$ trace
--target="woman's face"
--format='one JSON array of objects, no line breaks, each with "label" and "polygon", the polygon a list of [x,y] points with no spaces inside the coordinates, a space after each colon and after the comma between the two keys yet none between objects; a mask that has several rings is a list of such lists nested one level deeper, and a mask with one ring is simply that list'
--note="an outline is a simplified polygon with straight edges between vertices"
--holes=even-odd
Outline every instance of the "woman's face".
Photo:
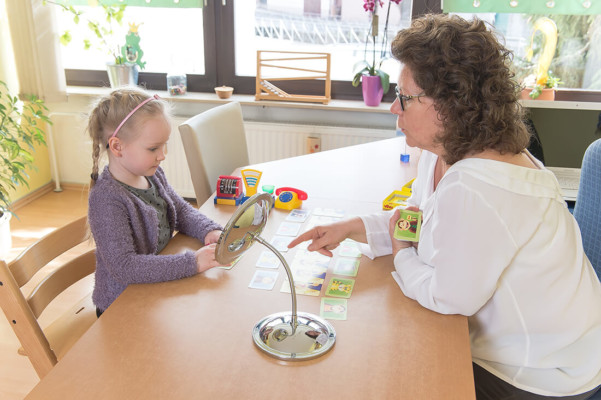
[{"label": "woman's face", "polygon": [[[397,115],[397,127],[403,131],[406,136],[406,141],[409,146],[416,147],[430,151],[438,155],[442,155],[443,147],[435,140],[442,132],[442,125],[438,118],[438,114],[434,107],[434,101],[429,97],[423,96],[418,98],[416,97],[408,100],[404,100],[404,110],[402,110],[398,96],[393,103],[390,109],[392,113]],[[423,94],[423,90],[417,85],[413,79],[413,74],[409,68],[403,67],[400,74],[398,82],[398,87],[400,95],[409,96],[415,96]]]}]

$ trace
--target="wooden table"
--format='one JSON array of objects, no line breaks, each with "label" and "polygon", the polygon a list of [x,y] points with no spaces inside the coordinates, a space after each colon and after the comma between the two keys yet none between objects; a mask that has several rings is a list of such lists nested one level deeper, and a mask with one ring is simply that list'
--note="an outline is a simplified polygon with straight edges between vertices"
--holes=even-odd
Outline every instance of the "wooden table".
[{"label": "wooden table", "polygon": [[[195,277],[166,283],[129,286],[73,348],[33,390],[26,399],[291,399],[306,398],[329,399],[475,399],[467,321],[463,316],[445,316],[429,311],[404,296],[392,278],[393,265],[391,256],[370,260],[363,256],[352,297],[348,301],[348,321],[330,321],[337,331],[337,341],[332,351],[317,359],[299,362],[285,362],[269,357],[256,348],[251,339],[252,328],[262,318],[273,313],[290,310],[290,295],[280,291],[285,274],[282,267],[274,289],[270,291],[248,289],[258,255],[266,248],[256,243],[231,270],[213,269]],[[348,215],[381,210],[381,200],[414,176],[418,154],[414,153],[411,165],[401,165],[398,160],[400,138],[253,166],[265,172],[260,183],[300,187],[310,194],[302,208],[327,207],[344,208]],[[212,199],[200,208],[220,223],[226,223],[235,208],[231,206],[213,206]],[[274,209],[262,236],[270,240],[288,212]],[[298,310],[319,315],[320,298],[298,295]],[[174,252],[198,246],[197,242],[179,234],[165,251]],[[295,249],[284,255],[292,261]],[[325,283],[331,278],[332,262]]]}]

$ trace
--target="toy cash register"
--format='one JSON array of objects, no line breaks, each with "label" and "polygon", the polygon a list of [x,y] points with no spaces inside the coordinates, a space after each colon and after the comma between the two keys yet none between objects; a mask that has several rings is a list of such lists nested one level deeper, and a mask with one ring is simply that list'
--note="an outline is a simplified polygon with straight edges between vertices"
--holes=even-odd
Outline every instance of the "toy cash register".
[{"label": "toy cash register", "polygon": [[242,187],[242,180],[240,177],[221,175],[218,179],[216,187],[216,195],[214,199],[214,204],[239,205],[243,202],[244,193]]}]

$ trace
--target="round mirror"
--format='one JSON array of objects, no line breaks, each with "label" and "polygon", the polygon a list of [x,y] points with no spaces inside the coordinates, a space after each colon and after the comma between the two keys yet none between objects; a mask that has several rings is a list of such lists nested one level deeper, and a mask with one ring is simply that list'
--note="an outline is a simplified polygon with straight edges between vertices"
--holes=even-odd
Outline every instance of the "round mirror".
[{"label": "round mirror", "polygon": [[249,198],[234,214],[226,225],[218,241],[215,255],[218,262],[225,265],[234,261],[250,247],[266,225],[268,216],[274,201],[271,195],[266,193],[260,193]]}]

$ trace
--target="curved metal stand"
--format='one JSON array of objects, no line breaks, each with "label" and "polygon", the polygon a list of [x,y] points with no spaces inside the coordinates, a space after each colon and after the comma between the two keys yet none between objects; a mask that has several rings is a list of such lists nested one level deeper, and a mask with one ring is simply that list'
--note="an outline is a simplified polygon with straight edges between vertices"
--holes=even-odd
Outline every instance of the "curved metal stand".
[{"label": "curved metal stand", "polygon": [[263,193],[254,195],[237,210],[226,225],[219,239],[216,251],[216,259],[225,264],[231,262],[245,252],[255,241],[261,243],[276,255],[284,267],[289,281],[292,303],[292,311],[273,314],[264,318],[255,325],[252,335],[255,344],[265,353],[282,360],[306,360],[318,357],[329,351],[335,344],[336,334],[332,325],[324,319],[309,313],[297,313],[296,293],[293,276],[289,266],[285,259],[278,250],[259,236],[266,223],[269,212],[273,203],[273,199],[270,195]]},{"label": "curved metal stand", "polygon": [[251,233],[254,239],[272,251],[279,259],[284,267],[289,281],[292,300],[292,313],[283,312],[270,315],[264,318],[255,325],[252,335],[255,343],[261,350],[274,357],[284,360],[306,360],[318,357],[329,351],[335,343],[336,334],[332,325],[324,319],[308,313],[297,313],[296,292],[292,272],[287,262],[280,252],[269,243],[259,236]]}]

